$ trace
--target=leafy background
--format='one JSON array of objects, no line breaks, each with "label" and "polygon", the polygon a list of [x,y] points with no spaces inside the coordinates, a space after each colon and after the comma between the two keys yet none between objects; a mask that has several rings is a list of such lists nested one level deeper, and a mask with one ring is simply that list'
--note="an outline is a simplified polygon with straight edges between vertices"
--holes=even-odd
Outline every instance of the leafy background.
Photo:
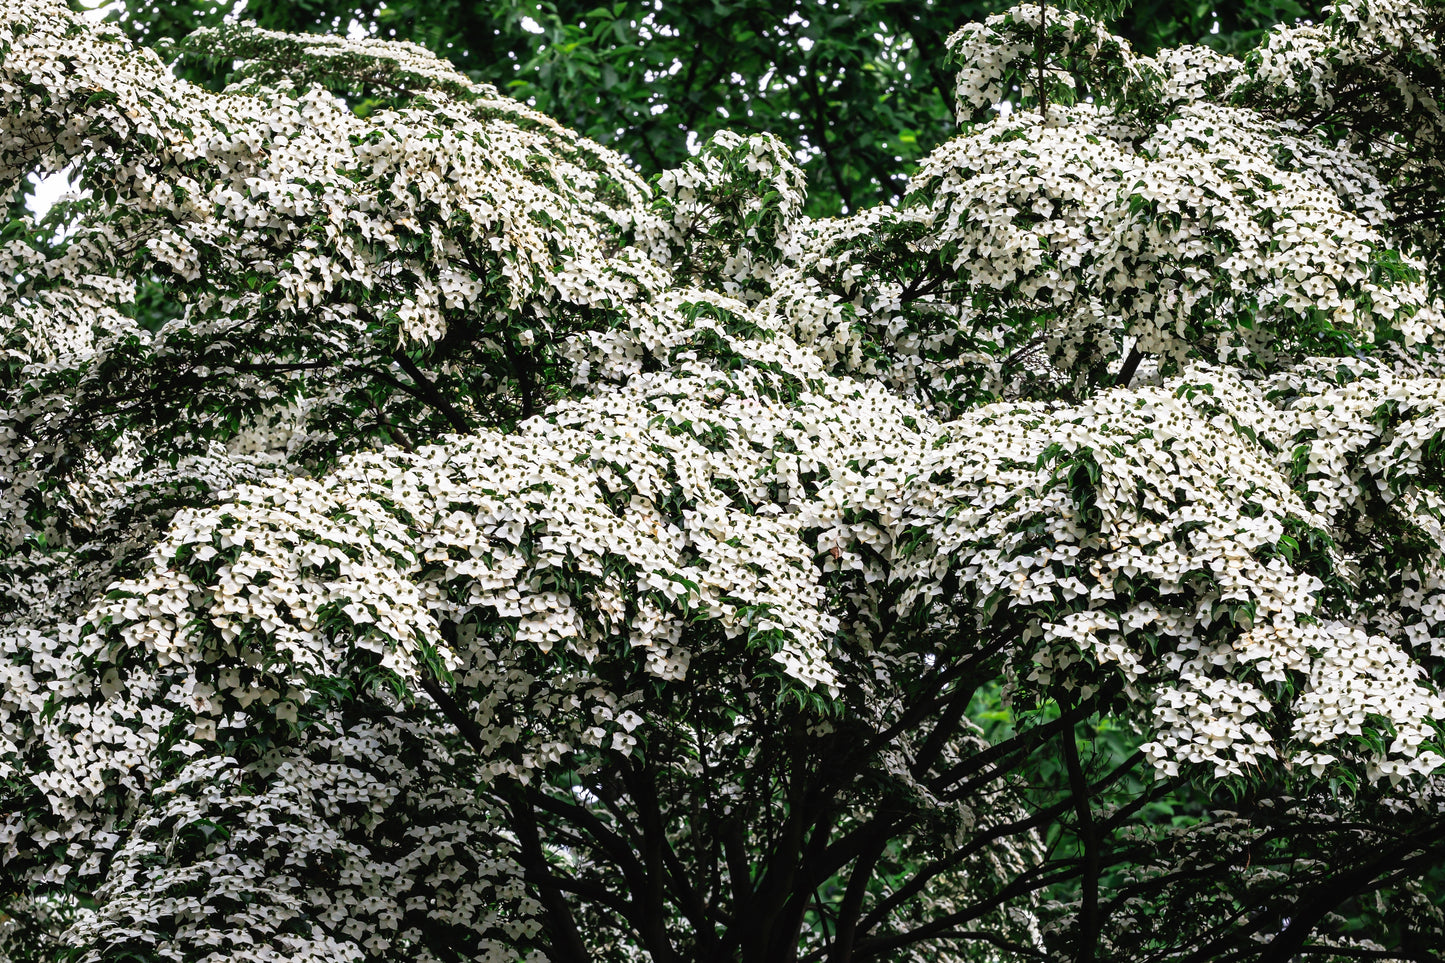
[{"label": "leafy background", "polygon": [[[775,133],[804,158],[809,187],[808,215],[831,216],[899,199],[907,185],[899,175],[953,133],[952,70],[945,62],[944,40],[957,26],[1009,7],[1003,0],[825,0],[673,2],[626,0],[612,4],[502,0],[398,0],[380,5],[343,0],[249,0],[238,14],[266,28],[294,32],[363,32],[380,37],[417,42],[447,57],[475,80],[492,83],[573,128],[630,156],[645,175],[676,167],[716,129]],[[1248,50],[1272,24],[1320,16],[1321,0],[1232,0],[1217,3],[1140,0],[1114,12],[1114,28],[1143,53],[1184,42],[1203,43],[1228,53]],[[134,38],[152,43],[219,22],[235,8],[201,0],[130,0],[115,15]],[[369,109],[365,94],[355,102],[358,111]],[[193,79],[216,81],[197,67]]]}]

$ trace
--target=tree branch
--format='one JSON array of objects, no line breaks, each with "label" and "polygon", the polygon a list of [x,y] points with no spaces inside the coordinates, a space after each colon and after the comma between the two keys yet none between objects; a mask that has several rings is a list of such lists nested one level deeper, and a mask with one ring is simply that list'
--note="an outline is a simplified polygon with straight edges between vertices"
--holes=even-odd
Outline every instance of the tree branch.
[{"label": "tree branch", "polygon": [[[415,391],[410,392],[442,413],[457,434],[472,434],[475,430],[470,423],[440,392],[404,351],[398,349],[392,352],[391,357],[414,382]],[[393,383],[404,387],[398,380],[392,379]]]},{"label": "tree branch", "polygon": [[1133,378],[1142,359],[1142,354],[1136,346],[1130,350],[1113,382],[1115,387],[1127,387]]},{"label": "tree branch", "polygon": [[1078,833],[1083,849],[1083,870],[1078,950],[1075,956],[1077,963],[1093,963],[1098,935],[1099,913],[1099,882],[1100,866],[1099,841],[1092,814],[1090,799],[1090,789],[1081,765],[1073,726],[1069,726],[1060,734],[1074,809],[1078,823]]}]

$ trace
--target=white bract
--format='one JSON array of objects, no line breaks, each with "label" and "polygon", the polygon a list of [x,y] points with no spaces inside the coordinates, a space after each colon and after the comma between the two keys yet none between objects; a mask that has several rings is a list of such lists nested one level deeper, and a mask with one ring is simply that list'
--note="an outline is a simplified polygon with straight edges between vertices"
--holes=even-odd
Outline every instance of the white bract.
[{"label": "white bract", "polygon": [[[1185,900],[1188,859],[1211,859],[1288,904],[1289,874],[1245,861],[1272,825],[1207,809],[1181,827],[1148,822],[1122,793],[1227,791],[1327,819],[1332,806],[1437,825],[1445,760],[1445,378],[1439,250],[1440,11],[1392,1],[1343,6],[1326,25],[1278,29],[1242,61],[1188,47],[1142,58],[1087,17],[1026,4],[954,34],[961,133],[922,162],[900,207],[810,221],[801,171],[775,137],[722,134],[649,186],[621,159],[409,45],[276,34],[243,24],[194,35],[183,49],[234,62],[222,93],[181,81],[161,58],[47,0],[0,0],[0,176],[9,194],[30,173],[73,170],[82,190],[41,224],[19,217],[0,249],[0,961],[64,952],[86,960],[794,959],[790,956],[964,960],[977,939],[1017,956],[1126,959],[1145,946],[1207,949],[1241,923],[1224,896],[1199,897],[1198,919],[1163,930],[1133,887]],[[1099,920],[1099,846],[1135,838],[1162,840],[1119,886],[1115,916]],[[1080,768],[1073,723],[1131,732],[1128,753]],[[1060,740],[1062,787],[1018,775]],[[1313,947],[1371,947],[1316,920]],[[1349,118],[1390,109],[1396,127],[1369,135]],[[1260,947],[1297,930],[1248,918]],[[365,90],[385,105],[361,117],[346,99]],[[1084,855],[1063,861],[1050,822]],[[1017,84],[1019,107],[992,110]]]}]

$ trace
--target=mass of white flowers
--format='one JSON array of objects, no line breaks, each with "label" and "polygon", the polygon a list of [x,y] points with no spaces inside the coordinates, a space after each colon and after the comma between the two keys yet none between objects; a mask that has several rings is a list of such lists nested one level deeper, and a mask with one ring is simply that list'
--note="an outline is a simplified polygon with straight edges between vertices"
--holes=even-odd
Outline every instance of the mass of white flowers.
[{"label": "mass of white flowers", "polygon": [[[960,133],[923,161],[902,204],[824,222],[803,217],[804,176],[776,137],[717,134],[685,165],[645,183],[624,160],[408,44],[277,34],[242,24],[200,33],[166,55],[234,62],[223,91],[179,80],[174,65],[52,0],[0,0],[0,179],[10,197],[30,174],[66,171],[79,188],[41,221],[16,214],[0,242],[0,961],[1129,959],[1140,948],[1254,946],[1260,960],[1382,947],[1327,916],[1300,908],[1338,882],[1321,858],[1268,856],[1295,828],[1387,811],[1402,829],[1330,829],[1342,868],[1378,859],[1398,917],[1436,925],[1410,871],[1445,840],[1445,318],[1438,227],[1445,160],[1441,8],[1394,0],[1345,3],[1323,24],[1278,29],[1244,59],[1186,47],[1143,58],[1089,17],[1027,3],[954,34]],[[1213,785],[1249,806],[1202,804],[1178,824],[1150,820],[1162,793],[1206,800]],[[1128,752],[1079,757],[1075,726],[1128,730]],[[1199,883],[1208,864],[1254,895]],[[362,117],[349,98],[362,90],[385,101]]]}]

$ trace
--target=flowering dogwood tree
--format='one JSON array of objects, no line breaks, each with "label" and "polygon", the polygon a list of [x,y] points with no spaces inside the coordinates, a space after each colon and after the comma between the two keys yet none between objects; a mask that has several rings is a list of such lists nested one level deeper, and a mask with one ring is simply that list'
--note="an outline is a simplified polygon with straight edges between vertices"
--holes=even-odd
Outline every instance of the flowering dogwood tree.
[{"label": "flowering dogwood tree", "polygon": [[[722,133],[649,185],[613,154],[410,45],[279,34],[240,24],[202,32],[166,54],[232,62],[231,86],[215,92],[176,79],[162,56],[75,18],[59,0],[0,0],[0,173],[10,194],[33,172],[67,171],[81,189],[39,222],[17,214],[0,236],[0,543],[0,957],[9,960],[1139,960],[1440,959],[1439,865],[1445,853],[1445,372],[1440,259],[1443,9],[1394,0],[1343,3],[1323,25],[1279,29],[1243,60],[1192,47],[1142,57],[1086,17],[1028,4],[954,34],[960,134],[927,157],[902,203],[831,221],[806,219],[801,169],[775,138]],[[384,89],[388,104],[358,117],[347,98]]]}]

